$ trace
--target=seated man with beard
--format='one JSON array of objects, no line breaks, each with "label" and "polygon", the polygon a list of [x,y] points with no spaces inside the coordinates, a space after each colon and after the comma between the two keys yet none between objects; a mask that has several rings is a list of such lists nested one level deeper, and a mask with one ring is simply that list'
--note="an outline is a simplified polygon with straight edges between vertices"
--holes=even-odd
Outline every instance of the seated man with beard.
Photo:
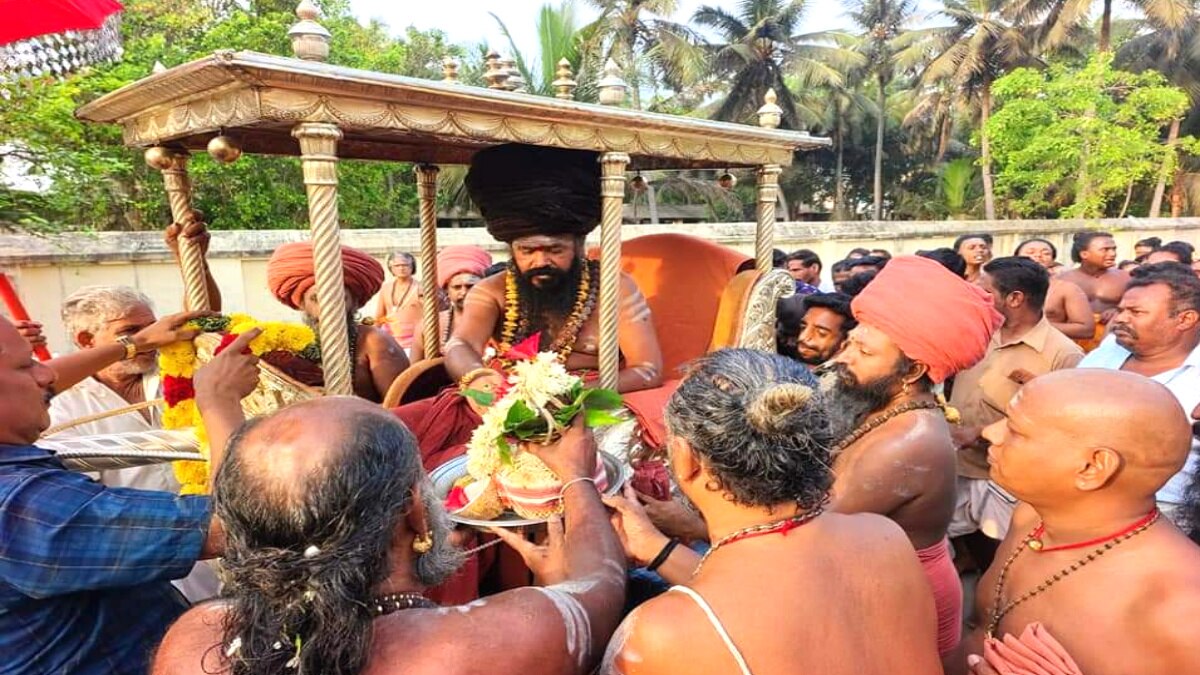
[{"label": "seated man with beard", "polygon": [[[380,404],[394,379],[409,366],[409,361],[403,350],[390,334],[374,326],[361,323],[356,314],[379,290],[385,277],[382,266],[365,252],[342,245],[343,272],[346,289],[347,328],[353,366],[352,381],[355,395]],[[277,248],[267,263],[267,280],[272,294],[283,304],[302,311],[304,322],[320,335],[317,327],[320,308],[317,295],[312,243],[306,241],[285,244]]]},{"label": "seated man with beard", "polygon": [[[555,351],[568,370],[583,375],[586,382],[594,383],[599,365],[599,264],[586,260],[584,240],[600,221],[600,172],[596,153],[511,144],[486,149],[474,155],[465,186],[484,217],[489,234],[509,245],[512,259],[506,272],[483,279],[467,295],[461,320],[456,323],[444,350],[447,371],[459,384],[436,397],[397,408],[396,413],[417,436],[425,465],[429,470],[462,453],[471,433],[482,422],[474,402],[460,395],[459,388],[489,389],[501,381],[497,363],[487,356],[489,350],[502,358],[513,346],[537,334],[540,351]],[[669,391],[662,391],[662,358],[648,305],[632,277],[621,275],[618,328],[622,364],[617,387],[626,397],[626,406],[637,415],[648,446],[662,445],[662,408]]]},{"label": "seated man with beard", "polygon": [[712,547],[704,558],[655,529],[630,488],[625,498],[607,498],[628,553],[638,564],[654,567],[676,587],[636,609],[622,625],[606,653],[603,675],[770,673],[811,673],[825,675],[928,675],[939,671],[934,603],[913,551],[900,528],[880,515],[825,513],[833,476],[830,469],[832,440],[826,408],[804,367],[785,358],[745,349],[721,350],[697,361],[670,401],[667,412],[670,464],[682,493],[703,513]]},{"label": "seated man with beard", "polygon": [[448,543],[449,520],[422,467],[413,436],[386,411],[351,397],[331,397],[298,404],[246,424],[230,442],[226,458],[215,480],[215,508],[228,533],[224,564],[228,579],[223,599],[190,610],[168,631],[152,669],[158,675],[313,673],[323,675],[406,673],[523,673],[528,675],[590,672],[618,621],[624,593],[623,555],[594,484],[587,481],[598,458],[589,433],[576,425],[554,446],[535,450],[564,483],[565,519],[551,521],[549,547],[535,547],[514,534],[509,536],[550,586],[509,591],[465,606],[439,608],[423,594],[455,569],[461,555]]},{"label": "seated man with beard", "polygon": [[907,255],[893,260],[851,304],[858,326],[851,332],[845,348],[831,360],[830,403],[835,422],[834,510],[844,513],[875,513],[888,516],[903,528],[917,551],[933,587],[938,609],[939,649],[945,660],[953,655],[960,639],[962,590],[950,556],[946,534],[956,505],[956,452],[943,411],[931,388],[982,359],[1002,319],[986,292],[956,276],[935,261]]}]

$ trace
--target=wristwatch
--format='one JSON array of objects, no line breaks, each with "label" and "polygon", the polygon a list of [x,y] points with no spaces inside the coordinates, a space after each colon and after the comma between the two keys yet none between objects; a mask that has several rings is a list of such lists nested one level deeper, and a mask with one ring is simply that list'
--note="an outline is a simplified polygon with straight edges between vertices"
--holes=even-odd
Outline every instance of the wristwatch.
[{"label": "wristwatch", "polygon": [[124,346],[125,350],[124,356],[122,360],[130,360],[136,357],[138,353],[138,349],[131,336],[123,335],[117,338],[118,343]]}]

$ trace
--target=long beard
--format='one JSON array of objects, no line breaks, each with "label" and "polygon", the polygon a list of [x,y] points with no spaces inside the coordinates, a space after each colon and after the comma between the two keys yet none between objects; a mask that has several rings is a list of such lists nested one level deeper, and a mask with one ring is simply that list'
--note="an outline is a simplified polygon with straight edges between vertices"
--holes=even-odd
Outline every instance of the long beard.
[{"label": "long beard", "polygon": [[[584,269],[584,260],[576,258],[569,269],[564,271],[554,267],[535,268],[522,272],[516,269],[516,283],[520,298],[520,313],[528,319],[529,330],[527,335],[540,331],[545,331],[555,318],[561,320],[569,315],[575,304]],[[540,285],[535,285],[533,281],[534,277],[540,277]]]},{"label": "long beard", "polygon": [[861,425],[871,413],[881,410],[892,398],[901,378],[899,374],[890,375],[865,383],[860,382],[844,364],[836,363],[828,366],[820,377],[820,388],[824,395],[830,420],[832,436],[837,441],[844,439],[855,429]]}]

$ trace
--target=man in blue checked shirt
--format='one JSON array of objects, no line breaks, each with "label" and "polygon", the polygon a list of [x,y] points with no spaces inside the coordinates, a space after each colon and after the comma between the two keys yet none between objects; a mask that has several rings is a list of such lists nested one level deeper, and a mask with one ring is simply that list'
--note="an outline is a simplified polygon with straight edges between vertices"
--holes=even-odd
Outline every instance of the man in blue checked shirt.
[{"label": "man in blue checked shirt", "polygon": [[[164,318],[120,343],[69,354],[45,364],[33,360],[30,346],[11,323],[0,317],[0,497],[0,673],[145,673],[154,645],[188,605],[168,581],[186,575],[196,560],[221,554],[224,532],[212,518],[209,498],[121,488],[108,488],[79,473],[67,470],[51,453],[36,446],[37,437],[49,426],[48,404],[57,390],[56,381],[71,382],[123,358],[130,358],[195,334],[184,325],[197,314],[178,314]],[[258,331],[243,335],[195,376],[196,398],[212,436],[213,475],[221,459],[226,439],[243,420],[239,402],[257,383],[255,357],[241,352]]]}]

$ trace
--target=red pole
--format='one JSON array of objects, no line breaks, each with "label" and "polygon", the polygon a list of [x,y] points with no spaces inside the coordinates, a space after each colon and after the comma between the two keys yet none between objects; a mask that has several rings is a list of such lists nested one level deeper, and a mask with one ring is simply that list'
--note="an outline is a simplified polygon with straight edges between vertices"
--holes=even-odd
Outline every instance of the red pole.
[{"label": "red pole", "polygon": [[[0,273],[0,295],[10,315],[14,321],[29,321],[30,317],[23,304],[9,281],[7,274]],[[50,361],[51,355],[44,345],[33,348],[35,353],[40,361]]]}]

